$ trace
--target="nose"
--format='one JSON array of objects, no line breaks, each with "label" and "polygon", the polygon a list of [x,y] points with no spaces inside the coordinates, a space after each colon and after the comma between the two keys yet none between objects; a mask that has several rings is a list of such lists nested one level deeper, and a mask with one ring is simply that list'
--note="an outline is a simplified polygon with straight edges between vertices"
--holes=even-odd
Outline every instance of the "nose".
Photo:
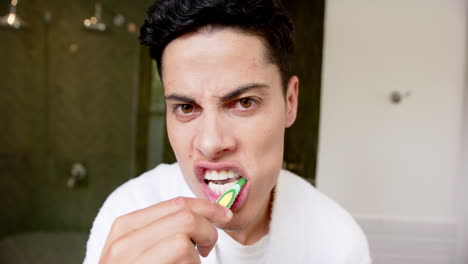
[{"label": "nose", "polygon": [[194,140],[194,146],[197,151],[201,154],[208,160],[216,160],[230,153],[235,150],[236,144],[235,139],[232,134],[232,127],[230,127],[229,122],[224,122],[221,117],[217,116],[213,114],[214,115],[206,115],[202,117],[198,125],[199,127],[198,132]]}]

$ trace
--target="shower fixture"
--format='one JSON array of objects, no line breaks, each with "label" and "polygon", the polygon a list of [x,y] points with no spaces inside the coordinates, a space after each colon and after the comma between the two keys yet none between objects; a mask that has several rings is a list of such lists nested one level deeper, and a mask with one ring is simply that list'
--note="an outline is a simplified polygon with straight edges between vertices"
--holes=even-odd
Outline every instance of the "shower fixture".
[{"label": "shower fixture", "polygon": [[67,181],[67,187],[71,189],[77,187],[80,183],[84,182],[87,176],[87,170],[85,166],[81,163],[74,163],[70,171],[70,176]]},{"label": "shower fixture", "polygon": [[85,29],[102,32],[106,31],[106,24],[105,24],[101,21],[102,17],[102,6],[100,3],[96,3],[95,6],[95,12],[94,16],[91,17],[84,20],[83,23]]},{"label": "shower fixture", "polygon": [[16,29],[20,29],[25,27],[26,23],[16,15],[16,7],[18,4],[18,0],[11,0],[10,5],[10,11],[7,15],[0,17],[0,25],[6,27],[8,27]]}]

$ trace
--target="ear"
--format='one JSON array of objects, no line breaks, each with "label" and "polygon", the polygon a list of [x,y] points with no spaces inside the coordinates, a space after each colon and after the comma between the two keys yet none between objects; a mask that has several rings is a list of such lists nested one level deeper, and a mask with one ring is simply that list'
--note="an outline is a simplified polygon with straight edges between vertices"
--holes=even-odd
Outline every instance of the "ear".
[{"label": "ear", "polygon": [[287,128],[293,125],[296,119],[297,113],[298,102],[299,88],[299,80],[297,76],[292,76],[288,82],[288,85],[286,93],[286,108],[287,112],[286,123],[286,128]]}]

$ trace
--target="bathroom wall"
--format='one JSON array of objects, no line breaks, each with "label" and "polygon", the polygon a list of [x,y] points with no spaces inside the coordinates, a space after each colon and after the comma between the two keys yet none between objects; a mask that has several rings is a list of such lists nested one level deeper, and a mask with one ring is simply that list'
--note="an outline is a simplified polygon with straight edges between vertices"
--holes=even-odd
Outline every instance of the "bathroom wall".
[{"label": "bathroom wall", "polygon": [[[18,31],[0,27],[0,56],[2,63],[0,74],[0,160],[0,192],[2,217],[0,217],[0,237],[8,234],[33,230],[67,230],[88,231],[92,221],[106,196],[121,183],[135,176],[135,148],[137,96],[139,87],[140,48],[136,32],[128,29],[128,22],[136,23],[136,30],[144,18],[144,12],[151,1],[102,1],[104,21],[110,29],[104,33],[85,31],[82,26],[83,20],[92,16],[94,12],[94,2],[81,0],[65,2],[56,0],[41,1],[19,1],[18,13],[28,24],[27,29]],[[72,164],[77,162],[84,164],[88,172],[88,179],[72,190],[66,186]],[[113,18],[120,13],[125,17],[125,23],[120,27],[113,24]],[[7,6],[2,4],[1,15],[8,12]]]},{"label": "bathroom wall", "polygon": [[[375,263],[455,263],[458,215],[455,197],[458,175],[462,127],[466,119],[462,118],[463,94],[466,83],[466,56],[467,6],[464,0],[438,1],[415,0],[407,1],[378,1],[361,0],[352,2],[342,1],[326,1],[326,11],[323,79],[319,155],[317,175],[318,187],[339,202],[358,219],[368,234]],[[401,93],[405,98],[398,104],[391,103],[390,94],[395,91]]]},{"label": "bathroom wall", "polygon": [[[457,182],[457,195],[455,196],[457,207],[456,206],[458,224],[457,233],[457,263],[468,263],[468,192],[465,190],[468,185],[468,163],[466,162],[468,159],[468,91],[468,74],[466,74],[465,79],[464,106],[464,110],[462,116],[463,120],[462,137],[462,143],[460,146],[460,151]],[[468,59],[468,53],[464,56]]]}]

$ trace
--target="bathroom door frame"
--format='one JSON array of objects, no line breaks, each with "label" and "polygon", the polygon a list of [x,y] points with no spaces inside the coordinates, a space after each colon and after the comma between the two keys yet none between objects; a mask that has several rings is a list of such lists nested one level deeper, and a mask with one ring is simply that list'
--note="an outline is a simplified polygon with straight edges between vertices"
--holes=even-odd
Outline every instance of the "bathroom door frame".
[{"label": "bathroom door frame", "polygon": [[[460,145],[460,150],[457,183],[455,200],[456,202],[456,209],[458,221],[456,264],[464,264],[468,263],[468,192],[465,187],[468,186],[468,110],[468,34],[465,34],[465,41],[466,50],[465,59],[465,80],[462,110]],[[468,16],[468,5],[465,6],[466,13]],[[467,15],[466,27],[468,28],[468,17]]]}]

